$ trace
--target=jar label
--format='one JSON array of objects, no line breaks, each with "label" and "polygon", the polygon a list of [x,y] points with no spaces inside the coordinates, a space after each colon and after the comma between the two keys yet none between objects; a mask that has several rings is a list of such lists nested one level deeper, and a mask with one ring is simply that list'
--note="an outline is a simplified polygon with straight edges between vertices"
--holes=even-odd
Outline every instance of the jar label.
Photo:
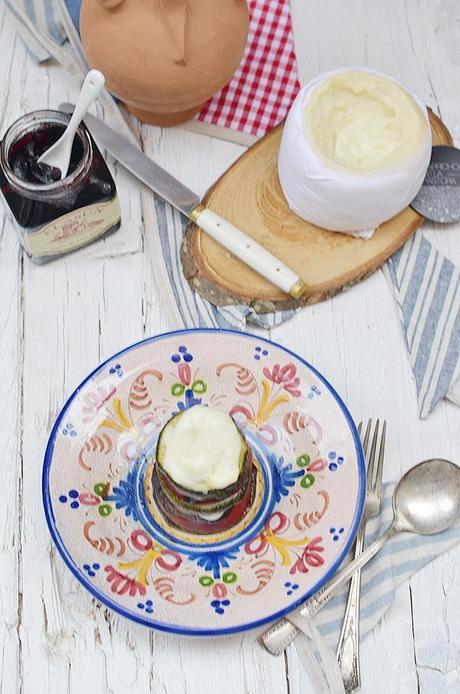
[{"label": "jar label", "polygon": [[93,204],[68,213],[60,217],[36,231],[24,234],[23,239],[26,251],[33,257],[38,257],[59,255],[75,250],[92,242],[101,236],[120,221],[120,208],[118,198],[116,195],[111,201]]}]

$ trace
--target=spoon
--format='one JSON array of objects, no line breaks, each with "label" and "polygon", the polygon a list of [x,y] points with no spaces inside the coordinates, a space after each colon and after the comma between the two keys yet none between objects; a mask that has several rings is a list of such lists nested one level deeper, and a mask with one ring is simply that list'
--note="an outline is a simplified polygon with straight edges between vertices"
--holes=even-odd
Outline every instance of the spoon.
[{"label": "spoon", "polygon": [[39,157],[38,162],[60,170],[61,174],[61,180],[66,177],[69,167],[73,143],[78,126],[86,114],[90,106],[96,98],[104,86],[105,82],[104,75],[98,70],[93,69],[88,72],[81,89],[74,111],[66,129],[61,137]]},{"label": "spoon", "polygon": [[[315,595],[302,605],[299,611],[303,616],[312,617],[327,603],[341,585],[349,580],[355,571],[364,565],[378,553],[388,540],[398,533],[407,532],[425,535],[430,535],[443,532],[454,526],[460,519],[460,467],[449,461],[440,459],[432,459],[421,463],[410,469],[400,480],[393,494],[393,520],[389,528],[358,557],[349,563],[318,591]],[[299,630],[286,619],[282,619],[263,634],[260,640],[268,651],[275,655],[281,654],[298,634]]]}]

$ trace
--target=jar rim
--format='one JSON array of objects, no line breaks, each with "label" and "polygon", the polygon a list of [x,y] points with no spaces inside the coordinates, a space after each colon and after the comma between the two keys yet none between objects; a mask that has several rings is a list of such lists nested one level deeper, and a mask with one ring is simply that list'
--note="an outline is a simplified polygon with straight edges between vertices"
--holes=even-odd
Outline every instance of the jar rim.
[{"label": "jar rim", "polygon": [[18,189],[33,194],[60,193],[77,180],[87,170],[88,164],[91,160],[92,150],[91,141],[87,131],[79,125],[76,133],[83,145],[83,154],[77,166],[72,173],[59,180],[44,184],[31,183],[18,177],[11,168],[8,155],[12,145],[28,132],[38,130],[41,125],[52,123],[67,126],[71,116],[61,111],[46,109],[31,112],[22,116],[12,123],[5,133],[0,146],[0,162],[5,176],[9,183]]}]

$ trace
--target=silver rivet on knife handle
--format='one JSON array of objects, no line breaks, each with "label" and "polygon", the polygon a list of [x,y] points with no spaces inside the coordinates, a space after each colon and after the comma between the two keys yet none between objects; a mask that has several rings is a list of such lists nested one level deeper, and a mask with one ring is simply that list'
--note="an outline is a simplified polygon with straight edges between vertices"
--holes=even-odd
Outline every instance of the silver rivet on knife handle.
[{"label": "silver rivet on knife handle", "polygon": [[285,265],[269,251],[237,227],[208,208],[200,204],[192,211],[190,216],[196,225],[221,245],[270,282],[295,298],[299,298],[307,291],[307,286],[296,273]]}]

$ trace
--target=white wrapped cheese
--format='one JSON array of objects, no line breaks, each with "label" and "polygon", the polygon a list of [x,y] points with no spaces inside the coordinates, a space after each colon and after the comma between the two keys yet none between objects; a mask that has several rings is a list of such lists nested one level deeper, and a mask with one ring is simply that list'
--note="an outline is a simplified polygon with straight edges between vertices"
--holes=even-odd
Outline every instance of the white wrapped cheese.
[{"label": "white wrapped cheese", "polygon": [[426,107],[417,97],[411,94],[397,81],[371,70],[354,68],[333,71],[316,78],[301,90],[293,104],[285,124],[279,156],[278,169],[281,186],[290,208],[303,219],[323,228],[365,236],[379,225],[402,211],[413,199],[421,187],[430,161],[432,145],[431,130]]}]

